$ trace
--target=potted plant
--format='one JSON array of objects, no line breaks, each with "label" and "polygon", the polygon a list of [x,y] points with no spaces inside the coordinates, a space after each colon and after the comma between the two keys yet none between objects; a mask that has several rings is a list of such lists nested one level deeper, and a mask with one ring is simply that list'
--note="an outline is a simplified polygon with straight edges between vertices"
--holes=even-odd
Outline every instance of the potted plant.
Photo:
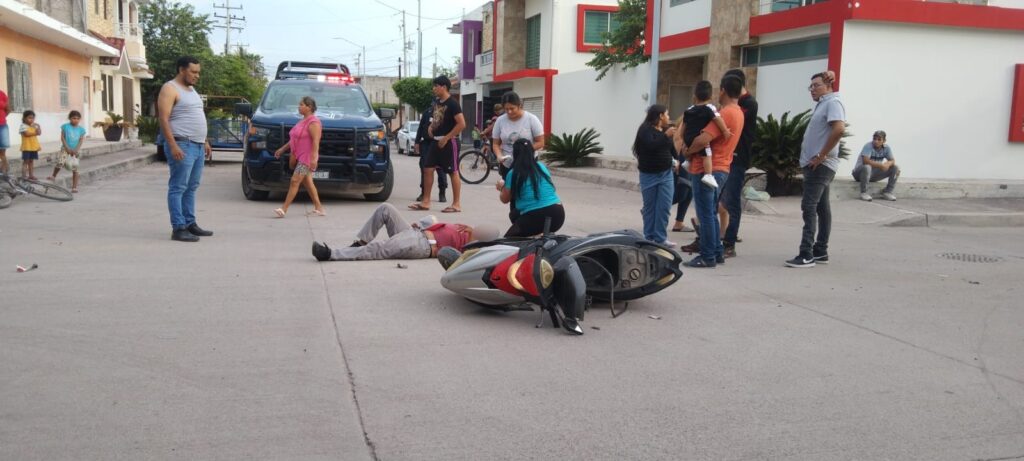
[{"label": "potted plant", "polygon": [[[790,118],[787,110],[779,120],[769,113],[766,120],[758,116],[753,148],[754,156],[752,162],[753,166],[766,172],[766,191],[772,196],[793,195],[801,192],[801,182],[796,179],[802,172],[799,165],[800,152],[803,139],[810,117],[810,110],[806,110]],[[844,141],[840,141],[839,158],[849,158],[849,151]],[[843,138],[851,135],[848,131],[844,131]]]},{"label": "potted plant", "polygon": [[560,162],[562,167],[576,167],[585,165],[587,155],[593,154],[602,154],[604,149],[596,140],[600,135],[592,128],[587,128],[573,135],[564,133],[560,136],[550,136],[545,146],[545,152],[541,154],[540,159],[547,162]]},{"label": "potted plant", "polygon": [[124,128],[134,126],[131,124],[124,121],[123,117],[115,113],[108,111],[107,116],[104,120],[95,122],[93,126],[99,128],[103,129],[105,140],[110,142],[119,141],[122,136]]}]

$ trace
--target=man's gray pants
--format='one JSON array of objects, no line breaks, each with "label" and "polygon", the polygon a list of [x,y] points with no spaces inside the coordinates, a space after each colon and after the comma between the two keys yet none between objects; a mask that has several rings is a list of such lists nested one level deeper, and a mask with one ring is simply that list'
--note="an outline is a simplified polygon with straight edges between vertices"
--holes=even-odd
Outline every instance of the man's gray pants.
[{"label": "man's gray pants", "polygon": [[898,179],[900,171],[896,166],[891,167],[886,171],[864,164],[853,172],[853,178],[860,183],[860,193],[867,193],[868,182],[876,182],[888,178],[887,186],[883,189],[882,193],[892,193]]},{"label": "man's gray pants", "polygon": [[[339,248],[333,249],[331,259],[337,261],[395,259],[423,259],[431,257],[431,245],[422,231],[414,228],[401,217],[397,209],[392,205],[385,203],[378,207],[357,235],[358,239],[368,243],[364,246]],[[388,238],[379,240],[374,239],[382,227],[386,228]]]}]

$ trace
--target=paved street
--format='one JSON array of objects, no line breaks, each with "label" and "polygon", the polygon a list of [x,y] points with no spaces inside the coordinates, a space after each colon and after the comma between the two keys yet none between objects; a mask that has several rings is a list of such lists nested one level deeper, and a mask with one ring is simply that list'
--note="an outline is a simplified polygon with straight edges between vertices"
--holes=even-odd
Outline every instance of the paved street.
[{"label": "paved street", "polygon": [[[311,239],[346,246],[376,203],[337,198],[326,200],[327,218],[302,216],[313,206],[301,200],[284,220],[272,218],[281,198],[252,203],[241,196],[238,163],[223,161],[206,170],[198,201],[200,224],[217,232],[197,244],[171,242],[166,207],[166,165],[156,164],[88,185],[68,204],[21,196],[0,217],[0,460],[116,459],[431,460],[548,459],[603,460],[836,459],[988,460],[1024,458],[1024,312],[1020,304],[1024,251],[1020,228],[884,227],[836,214],[830,266],[788,270],[781,263],[796,254],[800,223],[796,211],[745,217],[737,257],[715,270],[687,270],[679,282],[662,293],[630,303],[627,314],[613,320],[603,304],[587,313],[582,338],[550,328],[535,329],[536,313],[492,314],[440,287],[441,267],[433,260],[396,262],[318,263],[310,256]],[[640,227],[640,194],[556,177],[568,216],[564,234]],[[482,185],[464,187],[463,214],[437,216],[472,224],[486,220],[505,224],[507,209],[497,201],[492,178]],[[416,158],[397,157],[397,186],[390,201],[401,209],[416,196]],[[946,253],[997,257],[998,262],[969,262],[940,257]],[[693,234],[671,233],[670,238],[684,244]],[[35,264],[39,269],[17,274],[14,266]]]}]

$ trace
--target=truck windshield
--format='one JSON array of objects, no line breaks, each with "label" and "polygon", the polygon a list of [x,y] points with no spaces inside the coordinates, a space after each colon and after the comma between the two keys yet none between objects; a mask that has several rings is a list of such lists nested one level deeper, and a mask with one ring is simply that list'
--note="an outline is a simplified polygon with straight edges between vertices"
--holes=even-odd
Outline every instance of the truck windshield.
[{"label": "truck windshield", "polygon": [[346,115],[369,116],[373,113],[360,87],[311,81],[300,83],[291,83],[283,85],[270,85],[264,98],[261,107],[264,112],[292,112],[297,113],[299,101],[305,96],[311,96],[317,103],[317,114],[322,115],[333,114]]}]

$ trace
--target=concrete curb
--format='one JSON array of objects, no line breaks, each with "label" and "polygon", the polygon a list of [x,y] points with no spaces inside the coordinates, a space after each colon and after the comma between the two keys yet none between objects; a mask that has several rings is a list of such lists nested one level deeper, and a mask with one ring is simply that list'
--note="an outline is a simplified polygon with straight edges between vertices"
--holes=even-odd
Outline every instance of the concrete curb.
[{"label": "concrete curb", "polygon": [[1024,227],[1024,213],[932,213],[928,214],[914,213],[908,213],[908,216],[898,217],[881,225],[891,227],[922,227],[943,226],[966,227]]},{"label": "concrete curb", "polygon": [[631,180],[609,177],[568,168],[553,167],[549,165],[548,170],[555,176],[564,177],[584,182],[639,192],[640,189],[638,180]]},{"label": "concrete curb", "polygon": [[[79,171],[79,185],[88,184],[115,176],[131,170],[145,166],[157,160],[157,155],[154,148],[153,152],[142,153],[137,156],[110,161],[88,169]],[[71,176],[66,173],[57,178],[57,184],[69,189],[71,188],[72,180]]]}]

